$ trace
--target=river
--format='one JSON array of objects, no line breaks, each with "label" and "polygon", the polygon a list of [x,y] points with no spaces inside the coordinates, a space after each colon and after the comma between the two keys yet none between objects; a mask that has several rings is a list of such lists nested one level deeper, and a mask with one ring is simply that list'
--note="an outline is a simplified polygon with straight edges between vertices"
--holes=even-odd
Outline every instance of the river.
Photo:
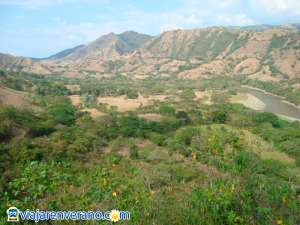
[{"label": "river", "polygon": [[86,102],[86,104],[89,104],[89,102],[91,98],[92,95],[90,95],[92,94],[88,95]]},{"label": "river", "polygon": [[248,92],[248,93],[254,96],[266,104],[266,109],[265,107],[264,111],[275,113],[281,115],[295,118],[300,119],[300,109],[290,104],[283,102],[282,103],[283,98],[266,93],[260,90],[254,89],[250,89],[249,87]]}]

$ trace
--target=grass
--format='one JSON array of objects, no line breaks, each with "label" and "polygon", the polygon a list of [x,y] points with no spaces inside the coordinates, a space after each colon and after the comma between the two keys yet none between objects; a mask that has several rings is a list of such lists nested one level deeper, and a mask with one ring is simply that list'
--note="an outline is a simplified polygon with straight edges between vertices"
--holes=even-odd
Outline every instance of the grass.
[{"label": "grass", "polygon": [[237,95],[233,95],[231,98],[232,103],[233,102],[242,101],[246,101],[248,99],[248,95],[245,93],[241,93]]}]

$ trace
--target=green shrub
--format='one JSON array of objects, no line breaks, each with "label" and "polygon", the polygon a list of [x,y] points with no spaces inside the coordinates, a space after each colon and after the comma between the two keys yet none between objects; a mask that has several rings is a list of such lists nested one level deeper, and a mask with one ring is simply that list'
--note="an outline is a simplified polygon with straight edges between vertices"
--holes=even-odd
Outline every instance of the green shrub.
[{"label": "green shrub", "polygon": [[255,127],[251,129],[253,130],[251,132],[254,134],[260,134],[261,133],[261,129],[259,127]]},{"label": "green shrub", "polygon": [[214,117],[213,118],[213,122],[218,123],[224,123],[226,122],[226,118],[227,118],[226,112],[225,112],[221,110],[215,110],[217,111],[213,111],[212,113]]},{"label": "green shrub", "polygon": [[139,154],[137,149],[135,148],[134,148],[130,150],[130,158],[133,159],[138,159],[139,158]]},{"label": "green shrub", "polygon": [[138,98],[138,94],[134,92],[129,92],[126,96],[131,99],[137,99]]},{"label": "green shrub", "polygon": [[229,93],[232,95],[237,95],[237,91],[235,90],[228,90],[228,94]]},{"label": "green shrub", "polygon": [[147,149],[145,149],[139,154],[140,158],[145,159],[147,159],[149,157],[150,153],[151,152]]},{"label": "green shrub", "polygon": [[181,94],[180,97],[180,98],[185,99],[193,99],[197,97],[194,92],[194,91],[188,88],[186,89],[184,89]]},{"label": "green shrub", "polygon": [[275,176],[280,177],[286,179],[286,166],[280,160],[272,159],[262,159],[261,162],[261,173],[265,174],[268,176],[274,177]]},{"label": "green shrub", "polygon": [[263,123],[271,123],[274,127],[278,127],[279,126],[279,122],[278,118],[274,113],[266,112],[259,112],[261,113],[257,113],[253,118],[253,120],[254,122],[262,124]]},{"label": "green shrub", "polygon": [[227,132],[227,129],[223,126],[221,126],[221,131],[223,132]]},{"label": "green shrub", "polygon": [[175,108],[171,106],[167,106],[163,105],[159,107],[159,112],[163,115],[167,115],[169,114],[174,115],[175,113]]},{"label": "green shrub", "polygon": [[150,139],[151,141],[159,146],[165,145],[164,144],[164,143],[167,138],[167,136],[161,134],[153,133],[151,134],[150,135]]}]

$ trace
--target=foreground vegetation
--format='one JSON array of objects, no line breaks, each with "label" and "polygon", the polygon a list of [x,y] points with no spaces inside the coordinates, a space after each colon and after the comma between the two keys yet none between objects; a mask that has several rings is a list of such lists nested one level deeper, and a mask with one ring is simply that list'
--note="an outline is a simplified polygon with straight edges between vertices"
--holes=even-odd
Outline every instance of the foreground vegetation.
[{"label": "foreground vegetation", "polygon": [[[35,94],[31,101],[45,109],[38,115],[28,109],[18,109],[5,105],[0,106],[0,175],[1,225],[6,223],[6,211],[9,206],[15,206],[19,209],[59,210],[102,211],[116,209],[131,212],[130,224],[275,224],[300,224],[299,210],[300,204],[299,193],[300,139],[300,123],[284,121],[271,113],[256,112],[240,104],[228,103],[230,96],[242,91],[240,84],[257,85],[259,81],[248,81],[246,76],[239,76],[232,78],[225,76],[214,76],[210,80],[200,79],[196,81],[173,79],[158,76],[135,81],[123,76],[117,75],[110,78],[96,79],[87,75],[86,79],[38,77],[35,82],[37,87],[27,91]],[[147,105],[142,105],[134,111],[119,112],[117,107],[110,107],[96,100],[98,96],[103,97],[107,96],[116,97],[123,95],[129,98],[146,97],[155,94],[171,95],[165,101],[153,100]],[[79,84],[80,89],[72,93],[81,95],[86,108],[96,108],[106,114],[92,120],[89,113],[82,111],[83,106],[73,106],[68,96],[70,91],[66,89],[66,85]],[[196,98],[195,90],[211,90],[211,105],[204,104],[208,97]],[[155,113],[161,115],[161,122],[148,121],[137,116],[146,113]],[[13,74],[2,74],[2,80],[19,76]],[[23,130],[25,135],[17,135],[17,129]],[[12,82],[2,82],[4,86],[11,85]],[[171,96],[178,96],[181,100],[176,100]],[[77,221],[83,225],[90,222]],[[224,90],[221,94],[215,90]],[[69,223],[64,220],[58,223]]]}]

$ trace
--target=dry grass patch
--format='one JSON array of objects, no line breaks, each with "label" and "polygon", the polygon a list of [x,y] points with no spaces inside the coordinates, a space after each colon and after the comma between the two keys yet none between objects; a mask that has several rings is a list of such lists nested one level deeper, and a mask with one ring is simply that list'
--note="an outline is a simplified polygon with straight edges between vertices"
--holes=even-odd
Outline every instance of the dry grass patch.
[{"label": "dry grass patch", "polygon": [[42,110],[41,108],[33,104],[32,104],[30,99],[33,95],[34,94],[25,93],[27,92],[18,91],[8,88],[4,87],[0,87],[0,101],[2,101],[2,104],[7,104],[12,105],[17,108],[23,108],[25,107],[30,108],[37,112]]},{"label": "dry grass patch", "polygon": [[149,113],[150,114],[142,114],[137,117],[144,118],[147,120],[147,122],[152,121],[161,122],[161,120],[162,116],[157,114],[153,114]]},{"label": "dry grass patch", "polygon": [[87,111],[91,113],[91,117],[94,118],[101,116],[106,115],[105,113],[101,112],[96,109],[83,109],[79,111]]},{"label": "dry grass patch", "polygon": [[76,105],[82,103],[83,104],[82,100],[80,99],[80,95],[72,95],[68,97],[71,99],[73,105]]},{"label": "dry grass patch", "polygon": [[240,93],[237,95],[233,95],[230,100],[234,103],[235,102],[242,101],[246,101],[248,99],[248,95],[245,93]]}]

